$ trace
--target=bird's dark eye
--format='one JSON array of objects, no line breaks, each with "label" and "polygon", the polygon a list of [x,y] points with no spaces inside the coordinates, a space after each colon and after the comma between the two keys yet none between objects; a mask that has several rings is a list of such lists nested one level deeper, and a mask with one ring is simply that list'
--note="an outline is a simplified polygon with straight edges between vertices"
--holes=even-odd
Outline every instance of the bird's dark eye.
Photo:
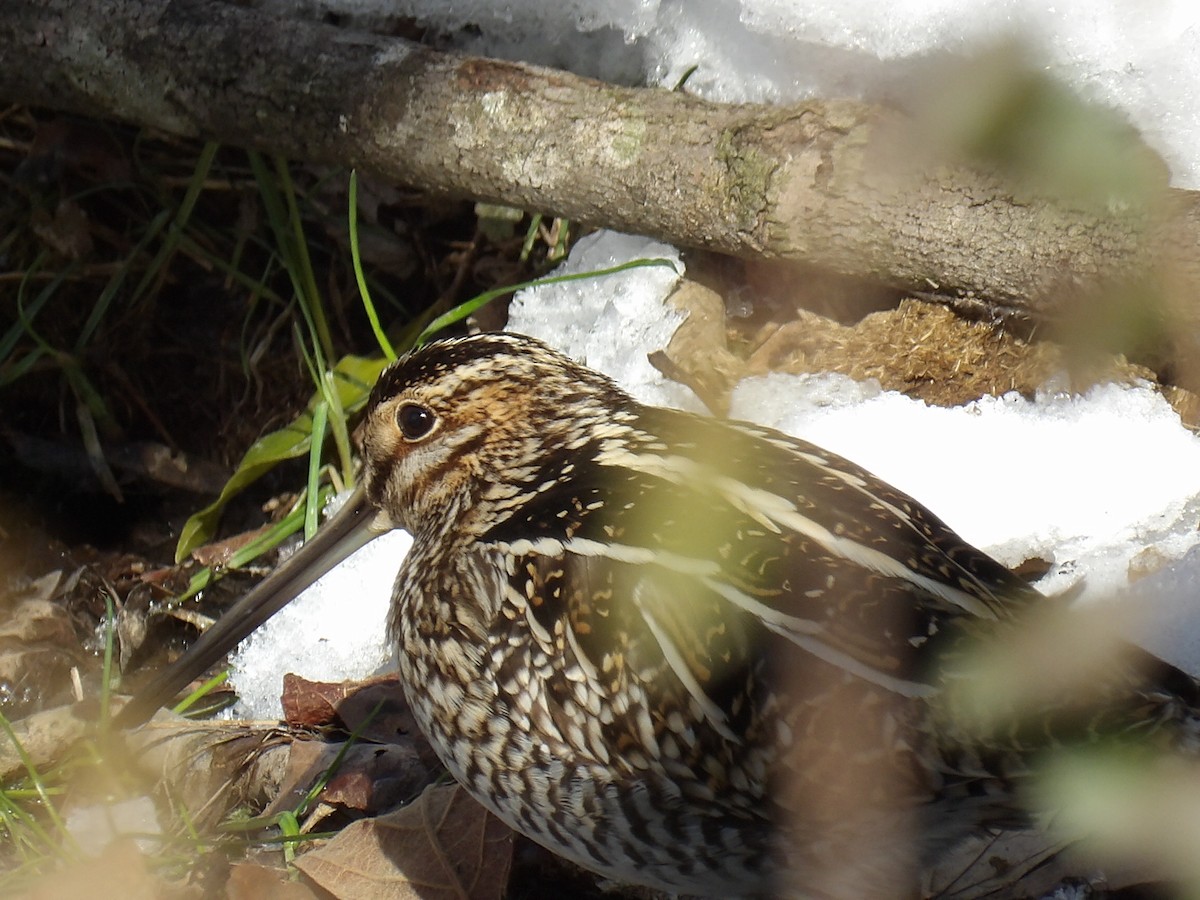
[{"label": "bird's dark eye", "polygon": [[404,437],[408,440],[416,440],[422,438],[430,432],[436,420],[434,414],[424,406],[410,403],[406,403],[399,407],[396,416],[396,421]]}]

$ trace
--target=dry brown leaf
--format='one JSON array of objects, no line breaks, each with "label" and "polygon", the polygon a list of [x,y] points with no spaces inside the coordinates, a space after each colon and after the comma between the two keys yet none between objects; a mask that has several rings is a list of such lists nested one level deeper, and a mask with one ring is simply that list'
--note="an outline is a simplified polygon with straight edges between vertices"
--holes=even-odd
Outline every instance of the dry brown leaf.
[{"label": "dry brown leaf", "polygon": [[338,897],[359,900],[469,900],[490,900],[504,895],[512,859],[513,832],[456,785],[429,787],[414,803],[395,813],[354,823],[327,844],[296,859],[296,867],[324,889]]},{"label": "dry brown leaf", "polygon": [[300,739],[292,742],[278,791],[262,814],[269,817],[285,811],[294,809],[301,804],[313,784],[326,771],[336,758],[341,745],[319,740]]},{"label": "dry brown leaf", "polygon": [[259,528],[243,532],[221,540],[210,542],[192,551],[192,558],[202,566],[215,567],[220,567],[228,564],[237,552],[275,527],[271,525],[265,525]]},{"label": "dry brown leaf", "polygon": [[286,673],[283,679],[283,690],[281,698],[284,719],[289,725],[313,728],[339,724],[337,708],[347,695],[361,686],[359,682],[348,682],[332,683],[312,681],[292,673]]},{"label": "dry brown leaf", "polygon": [[291,879],[286,870],[249,863],[240,863],[232,866],[228,880],[224,888],[224,894],[227,900],[316,900],[317,894],[307,885]]},{"label": "dry brown leaf", "polygon": [[358,733],[361,738],[383,743],[400,743],[407,739],[416,741],[423,758],[433,759],[432,753],[418,727],[408,704],[399,677],[394,674],[360,682],[337,706],[337,713],[346,729]]},{"label": "dry brown leaf", "polygon": [[426,765],[412,744],[356,744],[350,748],[321,797],[324,802],[343,809],[359,810],[370,815],[390,811],[417,796],[436,778],[441,769],[440,764],[435,767]]},{"label": "dry brown leaf", "polygon": [[411,744],[387,744],[357,743],[346,749],[343,744],[320,741],[298,740],[292,744],[287,766],[278,793],[264,814],[271,815],[297,806],[318,778],[328,770],[343,749],[344,753],[333,776],[320,796],[322,802],[340,810],[365,816],[391,811],[416,796],[433,780],[440,769],[426,765]]},{"label": "dry brown leaf", "polygon": [[311,728],[338,726],[357,735],[360,740],[382,744],[395,744],[413,747],[426,767],[433,769],[439,767],[436,757],[418,727],[406,700],[398,676],[391,674],[364,680],[330,684],[308,681],[296,675],[284,675],[283,706],[285,719],[290,725]]}]

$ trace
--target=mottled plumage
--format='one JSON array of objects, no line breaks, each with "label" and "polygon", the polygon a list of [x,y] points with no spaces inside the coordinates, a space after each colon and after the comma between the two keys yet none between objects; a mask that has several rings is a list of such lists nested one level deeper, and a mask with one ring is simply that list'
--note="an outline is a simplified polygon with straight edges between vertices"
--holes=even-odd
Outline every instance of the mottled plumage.
[{"label": "mottled plumage", "polygon": [[397,578],[390,621],[404,678],[420,724],[454,776],[485,805],[519,831],[581,864],[611,877],[680,892],[721,896],[779,890],[864,896],[898,892],[926,856],[976,828],[1018,820],[1008,781],[1025,771],[1021,746],[978,746],[932,703],[953,673],[960,646],[974,631],[1001,628],[1040,595],[988,556],[966,544],[920,504],[839,456],[769,429],[639,405],[606,378],[527,338],[503,333],[436,342],[387,369],[372,395],[364,433],[368,497],[392,526],[409,528],[416,541]]}]

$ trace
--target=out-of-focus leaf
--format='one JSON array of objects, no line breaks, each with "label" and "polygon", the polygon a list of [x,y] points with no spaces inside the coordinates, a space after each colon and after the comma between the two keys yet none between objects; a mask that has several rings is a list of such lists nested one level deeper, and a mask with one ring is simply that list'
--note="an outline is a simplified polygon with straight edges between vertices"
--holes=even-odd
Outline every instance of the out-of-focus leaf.
[{"label": "out-of-focus leaf", "polygon": [[[231,499],[280,462],[299,457],[308,452],[311,440],[314,409],[323,399],[320,393],[314,393],[303,413],[285,427],[264,436],[251,446],[215,502],[189,518],[182,531],[176,550],[176,562],[184,560],[192,550],[208,541],[214,533],[223,509]],[[333,383],[342,406],[348,412],[354,412],[364,405],[371,389],[387,362],[385,358],[370,358],[347,356],[340,359],[334,368]]]},{"label": "out-of-focus leaf", "polygon": [[1177,892],[1163,896],[1200,897],[1200,860],[1195,851],[1200,835],[1200,773],[1195,760],[1186,756],[1156,756],[1128,746],[1110,745],[1056,752],[1040,767],[1033,797],[1041,808],[1052,812],[1052,828],[1067,840],[1078,842],[1077,852],[1085,859],[1102,864],[1111,887],[1134,882],[1136,878],[1174,883]]},{"label": "out-of-focus leaf", "polygon": [[151,874],[147,865],[147,859],[132,840],[120,840],[112,844],[98,856],[86,857],[27,886],[21,895],[29,900],[59,900],[66,897],[88,897],[100,900],[192,900],[201,896],[200,889],[186,885],[173,885]]}]

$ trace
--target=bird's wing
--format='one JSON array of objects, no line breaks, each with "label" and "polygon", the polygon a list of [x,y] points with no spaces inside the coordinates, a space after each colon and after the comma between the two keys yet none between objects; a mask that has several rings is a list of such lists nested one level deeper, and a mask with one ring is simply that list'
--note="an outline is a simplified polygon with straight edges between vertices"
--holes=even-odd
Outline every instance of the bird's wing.
[{"label": "bird's wing", "polygon": [[[956,619],[999,618],[1035,594],[1004,567],[965,542],[916,501],[838,456],[769,429],[713,422],[664,410],[647,409],[645,429],[625,433],[608,448],[600,440],[590,454],[572,454],[570,477],[560,477],[550,460],[542,488],[487,534],[510,552],[569,563],[567,582],[605,585],[594,596],[605,595],[622,627],[650,635],[702,685],[720,673],[751,669],[764,651],[760,630],[783,638],[823,661],[904,696],[922,696],[935,690],[936,651]],[[595,618],[594,601],[574,591],[569,607],[577,618]]]}]

